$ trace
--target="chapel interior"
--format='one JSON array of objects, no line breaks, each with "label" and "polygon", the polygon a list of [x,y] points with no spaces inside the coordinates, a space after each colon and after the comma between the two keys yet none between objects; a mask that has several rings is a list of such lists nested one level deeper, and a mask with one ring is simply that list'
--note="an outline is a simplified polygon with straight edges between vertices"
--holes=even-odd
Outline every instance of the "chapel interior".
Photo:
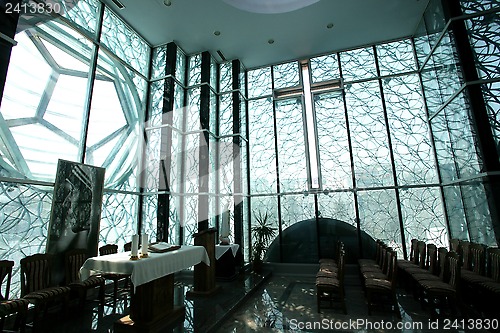
[{"label": "chapel interior", "polygon": [[139,332],[317,332],[321,331],[378,332],[392,330],[404,332],[492,332],[500,329],[500,184],[500,1],[494,0],[72,0],[0,0],[0,330],[7,332]]}]

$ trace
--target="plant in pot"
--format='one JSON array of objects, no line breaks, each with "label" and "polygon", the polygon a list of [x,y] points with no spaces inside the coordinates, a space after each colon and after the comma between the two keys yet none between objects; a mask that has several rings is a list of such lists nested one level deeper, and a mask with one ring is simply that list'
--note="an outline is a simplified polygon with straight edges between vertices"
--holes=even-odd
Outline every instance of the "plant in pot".
[{"label": "plant in pot", "polygon": [[252,258],[253,270],[256,272],[261,272],[264,255],[270,242],[275,238],[277,228],[272,226],[272,222],[268,213],[263,214],[259,211],[259,212],[254,214],[256,223],[251,228],[251,232],[253,237],[252,250]]}]

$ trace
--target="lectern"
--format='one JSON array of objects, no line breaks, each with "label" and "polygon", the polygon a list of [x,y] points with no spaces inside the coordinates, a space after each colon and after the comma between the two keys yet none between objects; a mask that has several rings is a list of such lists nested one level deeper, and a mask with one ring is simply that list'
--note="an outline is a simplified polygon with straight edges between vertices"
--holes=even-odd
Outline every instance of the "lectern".
[{"label": "lectern", "polygon": [[204,246],[210,260],[211,265],[209,266],[202,264],[198,264],[194,266],[194,285],[192,290],[188,291],[186,295],[189,297],[194,296],[208,296],[214,294],[219,289],[216,285],[216,281],[215,274],[216,270],[215,259],[215,240],[216,228],[209,228],[193,235],[194,239],[194,246]]}]

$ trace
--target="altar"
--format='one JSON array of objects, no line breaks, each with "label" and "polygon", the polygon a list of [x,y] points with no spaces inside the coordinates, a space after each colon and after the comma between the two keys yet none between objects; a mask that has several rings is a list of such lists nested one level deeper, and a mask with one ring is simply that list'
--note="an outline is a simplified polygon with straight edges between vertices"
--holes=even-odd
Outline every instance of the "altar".
[{"label": "altar", "polygon": [[80,270],[81,281],[94,274],[105,273],[129,274],[134,289],[131,298],[130,315],[121,318],[114,326],[114,333],[127,332],[134,332],[149,333],[158,332],[184,316],[185,311],[184,306],[174,307],[174,273],[200,263],[210,266],[210,260],[204,246],[182,246],[174,251],[162,253],[154,253],[150,252],[148,257],[137,260],[130,260],[130,252],[123,252],[110,255],[88,258]]}]

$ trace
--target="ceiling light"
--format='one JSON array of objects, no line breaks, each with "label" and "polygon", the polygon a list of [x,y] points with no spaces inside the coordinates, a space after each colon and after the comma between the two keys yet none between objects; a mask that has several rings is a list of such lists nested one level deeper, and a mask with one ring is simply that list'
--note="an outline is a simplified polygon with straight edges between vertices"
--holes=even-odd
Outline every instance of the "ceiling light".
[{"label": "ceiling light", "polygon": [[241,10],[257,13],[268,14],[272,14],[283,13],[297,10],[306,7],[315,3],[320,0],[222,0],[226,3]]},{"label": "ceiling light", "polygon": [[221,32],[217,30],[216,31],[215,30],[213,34],[216,36],[220,36]]},{"label": "ceiling light", "polygon": [[334,24],[333,23],[329,23],[327,26],[328,30],[329,29],[333,28]]},{"label": "ceiling light", "polygon": [[120,9],[126,8],[125,7],[120,1],[116,0],[112,0],[113,3]]},{"label": "ceiling light", "polygon": [[274,39],[269,39],[268,42],[268,44],[273,44],[274,43]]},{"label": "ceiling light", "polygon": [[171,6],[172,4],[173,3],[169,0],[164,0],[163,2],[165,6]]}]

